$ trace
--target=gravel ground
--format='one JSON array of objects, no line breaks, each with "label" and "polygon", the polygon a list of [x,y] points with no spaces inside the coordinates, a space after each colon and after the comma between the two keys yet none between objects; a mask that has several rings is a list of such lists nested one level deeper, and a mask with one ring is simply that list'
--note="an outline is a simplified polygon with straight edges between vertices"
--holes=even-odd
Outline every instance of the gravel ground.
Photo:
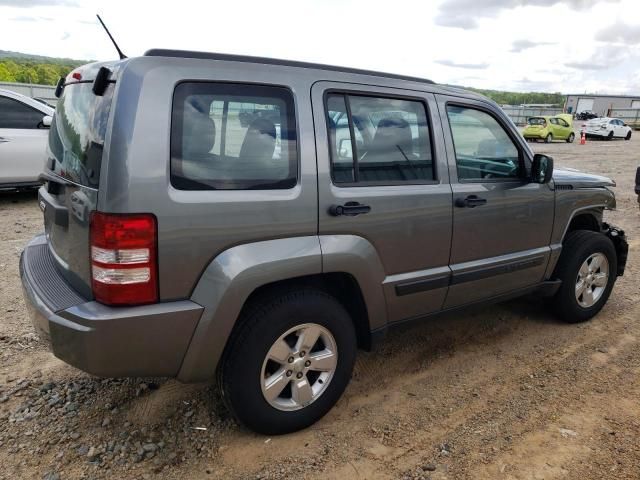
[{"label": "gravel ground", "polygon": [[315,426],[292,435],[270,438],[253,434],[235,424],[220,405],[211,384],[185,385],[166,379],[98,379],[55,360],[33,332],[21,297],[18,263],[21,246],[42,228],[35,194],[0,193],[0,480],[17,479],[195,478],[266,479],[296,478],[427,479],[640,479],[640,324],[640,263],[637,256],[640,234],[639,208],[633,192],[633,178],[640,155],[640,131],[631,141],[537,144],[532,149],[553,155],[557,164],[611,176],[617,180],[618,211],[606,213],[609,221],[626,229],[632,248],[626,275],[619,280],[606,307],[593,321],[580,325],[564,325],[553,318],[537,298],[527,298],[430,321],[402,331],[392,332],[381,348],[372,353],[360,353],[352,383],[336,407]]}]

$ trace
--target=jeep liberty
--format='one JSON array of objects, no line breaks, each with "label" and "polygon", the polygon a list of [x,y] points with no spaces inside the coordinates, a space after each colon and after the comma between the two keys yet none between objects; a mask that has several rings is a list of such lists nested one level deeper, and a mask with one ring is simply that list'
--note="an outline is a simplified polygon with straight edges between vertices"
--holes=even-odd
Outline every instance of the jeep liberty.
[{"label": "jeep liberty", "polygon": [[35,327],[57,358],[97,376],[159,376],[195,383],[215,378],[230,411],[247,427],[269,435],[301,430],[324,416],[338,400],[349,382],[358,348],[369,349],[390,327],[480,303],[498,301],[532,292],[546,297],[558,316],[568,322],[586,321],[600,311],[625,267],[627,248],[624,232],[603,222],[603,212],[616,206],[610,178],[554,168],[552,158],[533,153],[512,122],[495,103],[477,94],[416,78],[330,66],[251,57],[153,49],[141,57],[91,64],[76,69],[58,85],[59,103],[51,126],[39,200],[44,218],[44,233],[33,238],[21,254],[20,268],[25,298]]}]

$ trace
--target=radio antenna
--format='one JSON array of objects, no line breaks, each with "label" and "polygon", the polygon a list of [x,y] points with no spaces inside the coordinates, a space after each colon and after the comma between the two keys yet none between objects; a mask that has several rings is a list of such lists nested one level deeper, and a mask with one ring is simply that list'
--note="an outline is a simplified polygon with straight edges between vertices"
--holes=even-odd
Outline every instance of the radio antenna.
[{"label": "radio antenna", "polygon": [[123,53],[119,47],[103,21],[100,16],[100,15],[96,14],[97,17],[100,23],[106,32],[118,53],[120,58],[120,59],[124,59],[128,57]]}]

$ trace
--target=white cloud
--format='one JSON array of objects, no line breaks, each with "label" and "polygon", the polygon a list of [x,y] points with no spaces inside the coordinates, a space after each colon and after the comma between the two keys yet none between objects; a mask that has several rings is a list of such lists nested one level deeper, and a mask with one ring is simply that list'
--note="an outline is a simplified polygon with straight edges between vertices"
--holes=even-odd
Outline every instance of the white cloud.
[{"label": "white cloud", "polygon": [[584,10],[592,7],[598,3],[607,2],[617,2],[620,0],[487,0],[483,1],[473,0],[446,0],[440,4],[440,12],[436,19],[436,23],[441,26],[463,28],[463,29],[476,28],[478,25],[477,18],[487,18],[494,17],[504,10],[514,9],[520,7],[534,6],[543,7],[552,7],[560,4],[576,10]]},{"label": "white cloud", "polygon": [[[76,7],[70,0],[0,0],[0,49],[59,57],[105,60],[118,58],[115,50],[94,16],[99,12],[125,54],[132,56],[140,55],[150,48],[170,48],[273,57],[363,68],[430,78],[439,83],[453,83],[482,88],[521,90],[573,91],[619,89],[640,89],[634,75],[638,64],[638,47],[629,46],[623,58],[614,52],[597,53],[612,42],[632,43],[634,30],[620,27],[619,12],[625,12],[627,18],[640,18],[639,0],[600,1],[588,0],[434,0],[396,0],[391,4],[386,0],[280,0],[274,3],[261,0],[239,0],[212,3],[196,0],[180,0],[180,7],[151,0],[130,1],[126,0],[78,0]],[[442,27],[443,14],[452,22],[469,22],[466,29]]]},{"label": "white cloud", "polygon": [[520,40],[515,40],[512,44],[511,52],[518,53],[522,51],[541,46],[548,45],[555,45],[555,42],[549,42],[537,40],[535,41],[524,39]]},{"label": "white cloud", "polygon": [[619,64],[629,57],[629,50],[626,48],[613,45],[606,45],[608,46],[599,47],[588,57],[582,60],[566,62],[565,65],[571,68],[586,70],[607,70]]},{"label": "white cloud", "polygon": [[483,70],[489,67],[489,63],[472,63],[456,62],[451,60],[443,59],[434,61],[437,63],[446,66],[455,68]]},{"label": "white cloud", "polygon": [[601,30],[596,34],[595,39],[600,41],[627,44],[640,44],[640,25],[630,25],[619,21]]}]

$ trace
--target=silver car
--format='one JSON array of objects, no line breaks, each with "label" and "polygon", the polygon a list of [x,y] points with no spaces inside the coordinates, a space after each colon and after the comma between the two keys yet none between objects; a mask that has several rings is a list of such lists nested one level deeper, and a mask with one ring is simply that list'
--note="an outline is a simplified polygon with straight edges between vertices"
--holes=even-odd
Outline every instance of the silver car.
[{"label": "silver car", "polygon": [[600,311],[625,267],[628,246],[623,232],[603,222],[604,209],[615,209],[614,182],[606,177],[554,168],[552,158],[534,154],[502,109],[486,97],[426,80],[367,71],[269,59],[155,49],[144,56],[77,68],[65,80],[50,131],[44,185],[38,192],[46,231],[28,243],[21,258],[22,283],[34,324],[57,357],[85,371],[102,376],[166,376],[193,383],[217,377],[224,401],[239,420],[256,431],[274,435],[307,427],[330,410],[349,383],[358,348],[369,349],[392,327],[478,304],[535,292],[566,322],[587,321]]},{"label": "silver car", "polygon": [[53,108],[39,101],[12,91],[0,89],[0,188],[26,188],[40,185],[38,178],[43,169],[48,132],[54,112]]}]

